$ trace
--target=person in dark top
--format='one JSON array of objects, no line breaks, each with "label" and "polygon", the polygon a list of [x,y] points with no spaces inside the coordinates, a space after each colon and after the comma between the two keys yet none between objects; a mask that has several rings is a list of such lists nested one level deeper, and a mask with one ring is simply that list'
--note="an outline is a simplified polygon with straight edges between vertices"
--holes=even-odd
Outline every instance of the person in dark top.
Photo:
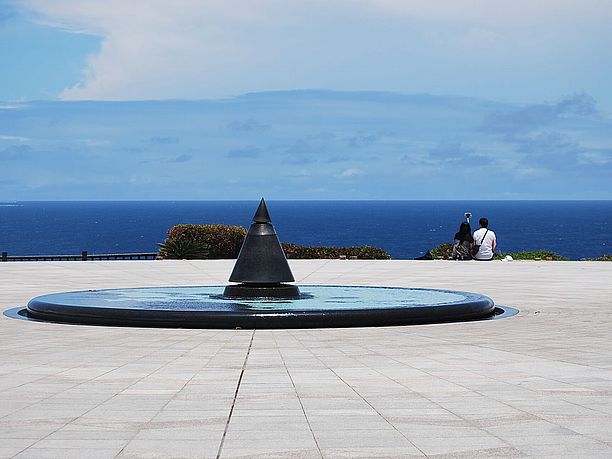
[{"label": "person in dark top", "polygon": [[452,258],[455,260],[472,260],[472,248],[474,241],[471,231],[470,223],[468,222],[461,223],[459,231],[455,234],[452,252]]}]

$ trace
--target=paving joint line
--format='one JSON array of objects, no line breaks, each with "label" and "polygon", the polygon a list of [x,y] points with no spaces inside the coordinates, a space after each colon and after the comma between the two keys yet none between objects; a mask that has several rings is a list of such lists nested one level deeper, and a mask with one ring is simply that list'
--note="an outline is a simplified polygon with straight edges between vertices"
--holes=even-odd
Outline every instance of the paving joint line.
[{"label": "paving joint line", "polygon": [[324,268],[331,263],[331,260],[327,260],[327,261],[313,271],[312,271],[305,276],[296,281],[298,284],[303,282],[307,279],[314,274],[318,272]]},{"label": "paving joint line", "polygon": [[305,418],[311,434],[321,458],[325,458],[322,452],[318,442],[315,434],[312,429],[312,427],[307,415],[303,404],[292,376],[286,364],[284,357],[280,348],[277,340],[273,330],[272,334],[276,347],[277,351],[282,359],[285,370],[290,380],[299,402],[300,406]]},{"label": "paving joint line", "polygon": [[222,451],[231,420],[239,391],[248,360],[256,331],[255,328],[252,333],[248,348],[245,357],[237,384],[232,403],[225,426],[224,430],[218,450],[216,457],[216,459],[220,459]]}]

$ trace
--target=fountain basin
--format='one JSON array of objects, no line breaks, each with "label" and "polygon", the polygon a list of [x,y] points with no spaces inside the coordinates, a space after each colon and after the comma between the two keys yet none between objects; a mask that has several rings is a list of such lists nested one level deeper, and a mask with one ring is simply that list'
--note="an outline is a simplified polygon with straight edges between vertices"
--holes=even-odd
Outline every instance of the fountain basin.
[{"label": "fountain basin", "polygon": [[462,321],[481,319],[495,315],[495,305],[489,297],[473,293],[445,290],[381,287],[300,285],[301,295],[295,299],[262,298],[252,299],[224,298],[224,286],[164,287],[94,290],[52,294],[36,297],[29,302],[26,311],[27,317],[53,322],[115,326],[246,329],[387,326]]}]

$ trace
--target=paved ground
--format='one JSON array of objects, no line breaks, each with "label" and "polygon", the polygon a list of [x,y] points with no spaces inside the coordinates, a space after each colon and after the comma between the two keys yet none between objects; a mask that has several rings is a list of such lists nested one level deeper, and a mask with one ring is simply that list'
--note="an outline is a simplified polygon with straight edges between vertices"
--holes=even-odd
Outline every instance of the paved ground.
[{"label": "paved ground", "polygon": [[[520,315],[500,320],[454,324],[376,328],[261,331],[232,331],[89,327],[28,322],[0,316],[0,457],[34,458],[307,457],[612,457],[612,263],[580,262],[505,262],[319,261],[291,262],[296,278],[303,283],[434,287],[476,291],[490,296],[499,304],[519,308]],[[223,285],[231,269],[232,261],[0,263],[1,310],[27,304],[28,299],[39,294],[77,289],[163,285]]]}]

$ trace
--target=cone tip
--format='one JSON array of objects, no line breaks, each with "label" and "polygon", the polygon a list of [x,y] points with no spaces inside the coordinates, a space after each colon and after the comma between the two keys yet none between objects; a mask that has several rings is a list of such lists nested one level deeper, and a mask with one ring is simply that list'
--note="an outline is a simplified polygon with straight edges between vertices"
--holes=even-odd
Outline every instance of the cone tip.
[{"label": "cone tip", "polygon": [[253,222],[258,223],[271,223],[271,219],[265,203],[263,196],[255,214],[253,218]]}]

